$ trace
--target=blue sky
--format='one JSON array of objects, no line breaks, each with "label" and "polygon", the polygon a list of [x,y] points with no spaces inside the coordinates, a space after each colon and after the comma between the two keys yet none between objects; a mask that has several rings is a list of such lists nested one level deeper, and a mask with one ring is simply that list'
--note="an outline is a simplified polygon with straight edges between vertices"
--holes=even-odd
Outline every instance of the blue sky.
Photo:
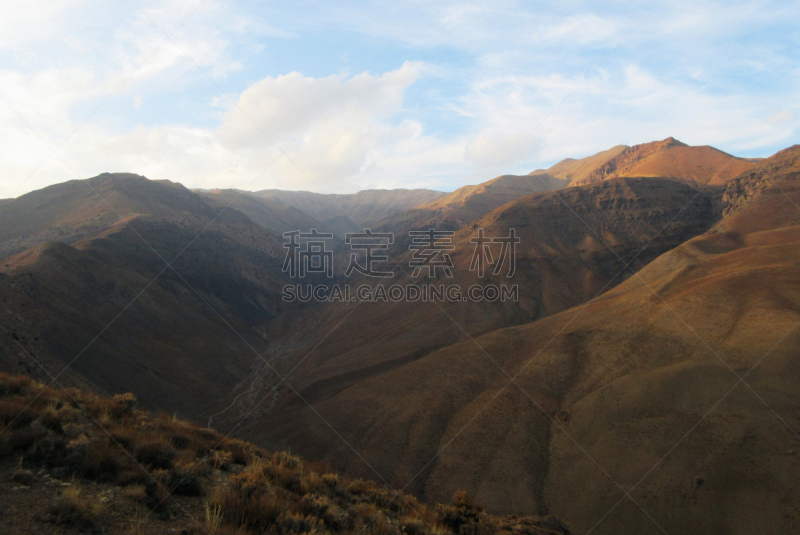
[{"label": "blue sky", "polygon": [[569,157],[582,157],[619,144],[636,144],[673,136],[689,144],[710,145],[741,156],[767,156],[796,142],[800,120],[800,4],[793,2],[620,2],[603,4],[568,1],[553,4],[505,1],[481,2],[230,2],[215,0],[115,1],[53,0],[5,7],[0,31],[0,197],[15,196],[54,183],[109,171],[130,171],[195,187],[277,188],[346,193],[368,188],[421,187],[448,190],[508,173],[526,173]]}]

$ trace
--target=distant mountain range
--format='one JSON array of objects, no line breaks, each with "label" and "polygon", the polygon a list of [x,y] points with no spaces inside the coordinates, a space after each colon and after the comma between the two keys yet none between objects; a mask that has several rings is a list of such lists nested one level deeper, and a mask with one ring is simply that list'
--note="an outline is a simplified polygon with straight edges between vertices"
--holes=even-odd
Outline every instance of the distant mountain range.
[{"label": "distant mountain range", "polygon": [[358,232],[382,219],[434,201],[444,196],[445,193],[423,189],[408,190],[404,189],[392,190],[366,190],[353,194],[324,194],[301,191],[263,190],[253,193],[254,197],[293,207],[321,222],[321,227],[341,237],[348,232]]},{"label": "distant mountain range", "polygon": [[[55,185],[0,204],[0,326],[0,368],[45,380],[72,363],[62,380],[103,393],[134,392],[146,407],[175,413],[237,434],[263,446],[326,461],[355,476],[374,477],[373,467],[395,485],[430,501],[444,501],[463,488],[496,513],[554,515],[579,533],[660,533],[713,533],[792,532],[799,523],[796,455],[800,422],[795,368],[800,316],[800,147],[794,146],[765,159],[740,159],[710,147],[691,147],[670,138],[631,147],[619,146],[583,159],[568,159],[525,176],[506,175],[447,194],[428,190],[370,190],[347,196],[285,191],[189,190],[178,184],[126,174],[111,174]],[[343,235],[367,228],[396,235],[384,266],[395,274],[391,280],[359,276],[306,279],[309,284],[420,285],[411,273],[410,231],[451,231],[453,278],[441,275],[425,283],[465,287],[517,284],[518,301],[286,302],[282,286],[298,282],[284,272],[284,231],[314,229],[335,233],[331,245],[337,266],[346,266],[350,252]],[[506,236],[511,228],[519,239],[514,274],[470,271],[479,236]]]}]

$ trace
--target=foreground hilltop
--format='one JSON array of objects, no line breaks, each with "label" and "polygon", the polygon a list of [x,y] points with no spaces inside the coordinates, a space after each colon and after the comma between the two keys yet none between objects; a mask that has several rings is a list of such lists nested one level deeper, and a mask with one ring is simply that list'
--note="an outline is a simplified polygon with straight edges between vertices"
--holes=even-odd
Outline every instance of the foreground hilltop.
[{"label": "foreground hilltop", "polygon": [[273,453],[176,418],[135,410],[136,398],[129,393],[105,399],[76,389],[54,390],[23,376],[0,375],[0,452],[2,533],[87,531],[109,533],[204,533],[245,535],[251,533],[290,534],[310,533],[435,534],[465,533],[484,534],[506,532],[533,535],[563,535],[570,532],[552,517],[499,517],[486,513],[463,492],[455,494],[453,505],[426,505],[407,495],[365,480],[343,478],[319,464],[309,463],[283,452]]}]

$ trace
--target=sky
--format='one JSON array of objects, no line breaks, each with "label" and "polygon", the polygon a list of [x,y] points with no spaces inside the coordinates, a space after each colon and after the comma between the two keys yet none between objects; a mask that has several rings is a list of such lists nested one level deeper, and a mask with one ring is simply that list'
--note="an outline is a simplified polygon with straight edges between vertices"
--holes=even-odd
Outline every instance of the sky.
[{"label": "sky", "polygon": [[443,1],[343,2],[183,0],[46,0],[6,3],[0,22],[0,198],[14,197],[53,184],[108,172],[129,172],[179,182],[190,188],[287,189],[340,194],[375,188],[427,188],[448,191],[502,174],[525,174],[568,157],[584,157],[620,144],[630,145],[673,137],[692,145],[711,145],[738,156],[763,157],[798,142],[800,114],[800,2],[587,2]]}]

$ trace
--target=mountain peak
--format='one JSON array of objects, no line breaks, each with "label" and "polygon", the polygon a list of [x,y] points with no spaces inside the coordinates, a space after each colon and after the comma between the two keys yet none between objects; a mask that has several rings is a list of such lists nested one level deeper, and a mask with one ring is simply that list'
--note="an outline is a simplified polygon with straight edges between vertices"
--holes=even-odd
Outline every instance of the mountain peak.
[{"label": "mountain peak", "polygon": [[571,181],[570,185],[577,186],[608,179],[623,177],[658,177],[671,178],[689,183],[712,184],[720,185],[754,166],[753,161],[735,157],[709,146],[691,146],[671,137],[663,140],[640,144],[626,148],[583,177]]},{"label": "mountain peak", "polygon": [[688,147],[689,145],[682,142],[671,136],[660,142],[654,142],[649,144],[659,144],[664,147],[671,147],[675,146],[680,147]]}]

